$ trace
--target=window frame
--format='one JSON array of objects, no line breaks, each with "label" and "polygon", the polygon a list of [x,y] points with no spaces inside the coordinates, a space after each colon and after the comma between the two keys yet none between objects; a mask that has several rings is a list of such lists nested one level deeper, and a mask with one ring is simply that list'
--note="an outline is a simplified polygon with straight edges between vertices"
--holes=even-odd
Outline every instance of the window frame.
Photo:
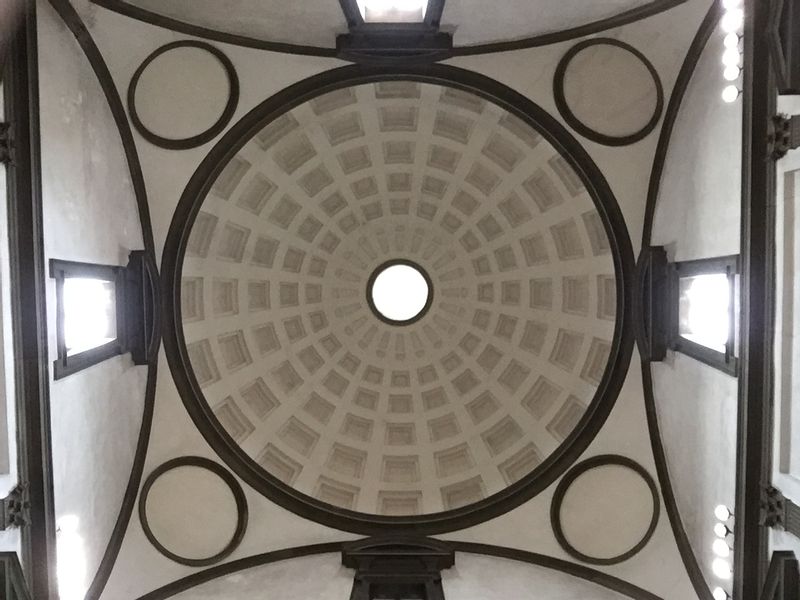
[{"label": "window frame", "polygon": [[[57,357],[53,364],[54,371],[53,376],[54,380],[61,379],[104,361],[127,351],[126,328],[125,318],[126,314],[125,295],[125,267],[51,259],[50,264],[50,277],[56,281],[56,321]],[[65,321],[63,297],[64,279],[80,277],[113,282],[116,308],[116,336],[114,341],[68,356],[65,338]]]},{"label": "window frame", "polygon": [[[738,339],[736,308],[738,299],[736,291],[739,272],[739,255],[729,255],[730,256],[715,257],[684,261],[677,261],[669,264],[669,274],[670,290],[669,299],[670,311],[668,345],[671,350],[679,352],[733,376],[738,376],[739,359],[736,355],[736,346]],[[729,319],[729,335],[724,353],[687,339],[680,335],[680,279],[693,276],[725,273],[728,279],[730,312]]]}]

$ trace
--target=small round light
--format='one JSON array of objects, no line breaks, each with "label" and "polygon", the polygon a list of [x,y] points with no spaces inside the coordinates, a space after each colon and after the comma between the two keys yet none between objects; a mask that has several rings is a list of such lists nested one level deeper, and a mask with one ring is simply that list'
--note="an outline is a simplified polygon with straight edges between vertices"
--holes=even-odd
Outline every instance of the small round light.
[{"label": "small round light", "polygon": [[723,7],[727,10],[730,10],[738,8],[741,6],[741,0],[723,0],[722,3]]},{"label": "small round light", "polygon": [[714,527],[714,532],[717,537],[722,539],[726,538],[730,531],[726,525],[722,523],[717,523]]},{"label": "small round light", "polygon": [[714,554],[722,558],[726,558],[730,556],[731,550],[727,543],[724,539],[717,538],[712,545],[712,549]]},{"label": "small round light", "polygon": [[722,57],[722,61],[723,65],[728,66],[738,66],[740,62],[740,54],[737,48],[727,48],[723,53]]},{"label": "small round light", "polygon": [[716,587],[712,593],[714,600],[728,600],[729,597],[726,591],[721,587]]},{"label": "small round light", "polygon": [[723,41],[724,48],[733,48],[738,49],[740,39],[739,35],[735,32],[731,32],[726,35]]},{"label": "small round light", "polygon": [[735,9],[728,10],[722,18],[721,22],[721,26],[724,32],[727,33],[735,32],[741,29],[744,21],[744,13],[742,9],[738,8],[733,8]]},{"label": "small round light", "polygon": [[721,579],[727,580],[731,578],[732,572],[730,564],[727,560],[720,558],[716,558],[712,563],[712,570],[715,576]]},{"label": "small round light", "polygon": [[715,517],[720,521],[723,522],[727,521],[731,516],[731,513],[727,506],[720,504],[715,507],[714,512]]},{"label": "small round light", "polygon": [[741,70],[738,66],[733,65],[731,66],[725,67],[723,74],[725,80],[730,81],[734,81],[738,79],[740,74]]},{"label": "small round light", "polygon": [[739,95],[739,89],[734,85],[729,85],[724,88],[722,94],[722,98],[724,102],[729,103],[735,102]]}]

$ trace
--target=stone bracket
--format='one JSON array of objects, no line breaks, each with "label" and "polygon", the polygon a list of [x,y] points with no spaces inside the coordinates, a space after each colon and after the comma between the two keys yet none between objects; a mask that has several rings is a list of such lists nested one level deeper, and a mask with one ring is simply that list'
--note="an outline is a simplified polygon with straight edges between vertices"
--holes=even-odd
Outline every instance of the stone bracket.
[{"label": "stone bracket", "polygon": [[762,492],[761,525],[768,527],[782,529],[800,539],[800,507],[782,494],[778,489],[770,485],[762,488]]},{"label": "stone bracket", "polygon": [[769,139],[769,150],[773,159],[777,160],[784,157],[788,151],[800,147],[800,115],[795,115],[789,116],[780,114],[773,117],[772,122],[772,133]]},{"label": "stone bracket", "polygon": [[27,486],[21,484],[12,490],[7,497],[0,500],[0,531],[24,526],[29,523],[29,511],[30,503],[27,497]]},{"label": "stone bracket", "polygon": [[760,523],[762,526],[776,528],[782,527],[785,519],[785,499],[781,492],[776,488],[772,486],[763,486],[761,494],[761,510]]}]

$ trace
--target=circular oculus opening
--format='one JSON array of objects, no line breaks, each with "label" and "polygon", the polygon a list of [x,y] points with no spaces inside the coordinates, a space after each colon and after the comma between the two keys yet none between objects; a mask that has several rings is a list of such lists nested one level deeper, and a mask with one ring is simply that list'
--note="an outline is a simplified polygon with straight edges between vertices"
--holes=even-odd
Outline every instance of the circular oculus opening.
[{"label": "circular oculus opening", "polygon": [[430,279],[425,271],[418,265],[410,261],[396,260],[382,264],[375,270],[369,280],[367,292],[369,304],[377,316],[386,322],[397,325],[410,324],[422,318],[432,303],[432,288]]}]

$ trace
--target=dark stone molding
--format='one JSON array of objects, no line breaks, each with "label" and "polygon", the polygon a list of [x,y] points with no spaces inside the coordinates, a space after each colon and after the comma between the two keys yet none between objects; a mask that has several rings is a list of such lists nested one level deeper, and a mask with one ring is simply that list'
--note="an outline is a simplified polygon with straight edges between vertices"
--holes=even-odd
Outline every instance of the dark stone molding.
[{"label": "dark stone molding", "polygon": [[[127,96],[128,108],[132,123],[138,132],[149,142],[159,147],[170,150],[185,150],[201,146],[209,142],[219,135],[229,124],[238,105],[240,90],[239,81],[235,67],[227,55],[217,48],[205,42],[190,40],[181,40],[164,45],[157,49],[148,56],[136,70],[130,82]],[[185,47],[201,49],[213,55],[221,64],[226,73],[229,84],[229,97],[221,115],[213,125],[203,132],[184,139],[167,138],[149,130],[142,122],[136,108],[136,92],[139,80],[144,71],[155,59],[172,50]]]},{"label": "dark stone molding", "polygon": [[[443,542],[456,552],[505,559],[553,570],[581,579],[623,595],[634,600],[664,600],[658,596],[640,587],[601,571],[565,560],[542,554],[506,547],[477,543],[454,541]],[[183,592],[216,579],[253,568],[283,561],[323,554],[341,553],[350,542],[332,542],[277,550],[247,557],[191,574],[141,596],[136,600],[165,600]]]},{"label": "dark stone molding", "polygon": [[[203,567],[215,564],[223,560],[236,550],[240,544],[246,532],[249,514],[247,501],[242,487],[230,472],[217,463],[206,458],[195,456],[185,456],[170,460],[162,464],[150,473],[143,484],[139,499],[138,514],[143,531],[148,540],[158,552],[177,563],[193,567]],[[192,467],[205,469],[217,475],[229,488],[235,500],[237,511],[236,527],[233,535],[220,552],[209,557],[198,559],[183,557],[169,550],[159,541],[150,528],[147,513],[147,501],[150,490],[160,476],[167,472],[182,467]]]},{"label": "dark stone molding", "polygon": [[780,94],[800,94],[800,43],[797,38],[796,32],[800,26],[800,3],[796,0],[765,0],[770,6],[770,10],[768,30],[768,41],[774,70]]},{"label": "dark stone molding", "polygon": [[23,572],[16,552],[0,552],[0,592],[4,600],[31,600],[24,578]]},{"label": "dark stone molding", "polygon": [[[667,154],[675,124],[687,90],[702,53],[719,22],[722,12],[720,3],[714,2],[705,16],[689,48],[668,101],[658,141],[649,183],[643,226],[642,249],[651,245],[653,221]],[[713,600],[710,590],[688,537],[677,504],[661,435],[653,389],[651,365],[643,360],[642,369],[645,408],[656,470],[666,513],[669,519],[679,552],[695,591],[701,600]]]},{"label": "dark stone molding", "polygon": [[5,116],[13,142],[13,162],[7,167],[5,199],[8,209],[9,280],[13,349],[17,451],[17,479],[23,490],[23,503],[28,502],[28,524],[20,530],[21,561],[31,597],[41,600],[51,600],[57,597],[56,566],[56,532],[51,435],[49,359],[47,347],[46,267],[43,240],[43,205],[42,201],[39,75],[36,2],[26,2],[15,32],[10,32],[2,75]]},{"label": "dark stone molding", "polygon": [[[151,266],[152,271],[156,271],[155,248],[147,195],[141,165],[123,103],[104,58],[82,20],[68,0],[48,0],[72,34],[86,57],[98,80],[118,129],[130,173],[138,210],[144,245],[145,259]],[[138,490],[142,479],[151,430],[154,410],[158,362],[157,357],[160,344],[160,311],[155,311],[153,328],[156,333],[150,344],[148,370],[141,426],[132,468],[119,513],[107,546],[98,568],[87,591],[86,600],[97,600],[103,592],[117,558],[131,517],[135,507]]]},{"label": "dark stone molding", "polygon": [[[649,472],[637,462],[627,457],[609,454],[595,456],[576,465],[562,478],[557,487],[552,500],[550,515],[552,529],[559,544],[569,555],[576,559],[586,563],[605,566],[619,564],[637,555],[648,543],[652,537],[657,526],[660,514],[660,499],[656,484]],[[564,498],[573,482],[586,472],[607,465],[624,467],[633,471],[645,481],[652,495],[653,511],[649,526],[640,541],[627,551],[615,557],[605,558],[592,557],[581,552],[572,545],[566,537],[563,531],[560,512]]]},{"label": "dark stone molding", "polygon": [[790,551],[775,551],[772,556],[761,595],[759,600],[795,600],[800,594],[800,572],[798,568],[798,561],[794,553]]},{"label": "dark stone molding", "polygon": [[[520,39],[455,47],[446,55],[436,55],[434,60],[442,60],[449,57],[497,53],[538,47],[576,39],[626,25],[667,11],[686,2],[686,0],[653,0],[647,4],[591,23],[555,32],[525,37]],[[134,6],[123,0],[89,0],[94,4],[137,20],[184,34],[224,43],[269,51],[301,55],[334,58],[338,56],[338,50],[334,47],[322,47],[269,41],[242,35],[234,34],[196,25]]]},{"label": "dark stone molding", "polygon": [[[165,325],[165,350],[176,385],[186,408],[201,433],[224,462],[250,486],[276,503],[304,517],[338,529],[369,535],[409,532],[426,535],[461,529],[503,514],[535,496],[552,483],[578,459],[605,422],[615,403],[628,369],[633,349],[632,300],[634,284],[634,259],[629,237],[621,212],[607,181],[581,145],[552,117],[526,97],[487,77],[465,70],[443,65],[389,69],[352,65],[323,73],[295,84],[257,106],[229,130],[206,157],[190,180],[176,209],[165,246],[162,265],[162,291]],[[223,167],[249,139],[267,123],[309,99],[343,87],[387,80],[410,80],[452,87],[473,93],[497,104],[538,130],[573,167],[593,198],[609,237],[617,278],[617,321],[607,370],[593,401],[577,427],[559,448],[528,476],[488,498],[469,506],[429,515],[394,517],[364,514],[327,505],[286,485],[257,465],[232,439],[215,418],[193,374],[182,330],[180,300],[181,267],[187,239],[197,213],[211,186]]]},{"label": "dark stone molding", "polygon": [[773,471],[774,389],[775,277],[775,218],[777,169],[768,142],[777,108],[778,82],[770,54],[770,2],[762,0],[745,0],[742,112],[742,169],[740,283],[740,363],[737,426],[736,489],[733,565],[733,598],[757,598],[767,574],[770,546],[768,532],[760,523],[762,486],[771,480]]},{"label": "dark stone molding", "polygon": [[[568,50],[558,63],[554,77],[553,92],[557,108],[568,125],[581,135],[594,142],[609,146],[623,146],[633,144],[645,138],[655,129],[662,115],[664,104],[664,91],[658,72],[649,59],[641,52],[631,45],[612,38],[594,38],[580,42]],[[573,112],[566,99],[564,91],[564,82],[567,70],[573,58],[578,54],[586,49],[597,45],[605,45],[620,48],[635,56],[646,68],[652,77],[656,87],[657,95],[657,101],[653,114],[647,123],[637,132],[622,136],[614,136],[598,132],[583,123]]]}]

